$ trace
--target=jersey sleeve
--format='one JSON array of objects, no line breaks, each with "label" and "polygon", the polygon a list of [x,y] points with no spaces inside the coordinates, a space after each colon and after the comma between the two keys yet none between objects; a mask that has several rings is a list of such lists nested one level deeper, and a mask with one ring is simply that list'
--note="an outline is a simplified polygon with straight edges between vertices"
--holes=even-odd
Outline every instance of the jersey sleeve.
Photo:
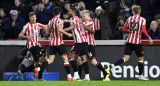
[{"label": "jersey sleeve", "polygon": [[124,25],[124,26],[122,30],[124,32],[128,34],[129,34],[129,33],[128,29],[127,31],[128,25],[129,17]]},{"label": "jersey sleeve", "polygon": [[23,26],[22,32],[25,33],[26,33],[29,28],[29,24],[27,24]]},{"label": "jersey sleeve", "polygon": [[64,23],[62,19],[60,19],[59,24],[60,25],[62,25],[62,27]]},{"label": "jersey sleeve", "polygon": [[146,20],[144,18],[142,25],[142,31],[147,38],[149,38],[150,37],[147,32],[146,29]]},{"label": "jersey sleeve", "polygon": [[37,23],[40,29],[44,27],[44,25],[43,24]]},{"label": "jersey sleeve", "polygon": [[76,24],[76,22],[75,18],[71,17],[73,18],[70,18],[71,24],[74,24],[72,23]]}]

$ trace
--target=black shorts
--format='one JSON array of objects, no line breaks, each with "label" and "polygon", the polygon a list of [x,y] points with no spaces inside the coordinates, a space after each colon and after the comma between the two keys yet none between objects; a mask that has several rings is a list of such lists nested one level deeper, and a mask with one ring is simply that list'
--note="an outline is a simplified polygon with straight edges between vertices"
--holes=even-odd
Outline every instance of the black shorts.
[{"label": "black shorts", "polygon": [[88,58],[91,59],[95,59],[95,46],[91,45],[88,45]]},{"label": "black shorts", "polygon": [[142,57],[144,55],[144,51],[142,45],[140,44],[136,44],[126,43],[126,45],[124,53],[126,55],[131,55],[133,50],[134,50],[137,56],[138,57]]},{"label": "black shorts", "polygon": [[35,61],[38,61],[38,58],[42,56],[41,52],[41,48],[37,45],[38,46],[34,46],[29,49],[29,50],[31,53]]},{"label": "black shorts", "polygon": [[49,55],[56,55],[58,51],[59,55],[67,55],[67,54],[64,44],[62,44],[58,46],[50,46],[49,49],[50,52]]},{"label": "black shorts", "polygon": [[71,49],[71,53],[79,54],[79,56],[88,55],[88,43],[86,42],[82,42],[84,43],[75,43],[75,44]]}]

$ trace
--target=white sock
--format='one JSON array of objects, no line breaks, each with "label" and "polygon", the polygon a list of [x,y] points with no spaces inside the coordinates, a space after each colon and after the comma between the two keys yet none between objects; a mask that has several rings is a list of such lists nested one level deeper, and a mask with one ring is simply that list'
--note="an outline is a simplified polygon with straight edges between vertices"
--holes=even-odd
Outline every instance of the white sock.
[{"label": "white sock", "polygon": [[72,78],[71,74],[67,74],[67,78]]},{"label": "white sock", "polygon": [[85,74],[85,78],[88,79],[90,79],[89,74]]},{"label": "white sock", "polygon": [[38,71],[40,71],[40,67],[38,67]]},{"label": "white sock", "polygon": [[74,76],[79,76],[78,71],[76,72],[74,72]]}]

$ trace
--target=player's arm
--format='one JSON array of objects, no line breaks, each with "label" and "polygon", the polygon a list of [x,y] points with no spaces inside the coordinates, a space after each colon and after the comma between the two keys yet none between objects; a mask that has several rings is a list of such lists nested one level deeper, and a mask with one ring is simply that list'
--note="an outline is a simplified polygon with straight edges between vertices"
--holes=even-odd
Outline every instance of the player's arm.
[{"label": "player's arm", "polygon": [[127,30],[128,26],[128,20],[127,20],[122,30],[124,33],[129,34],[129,31]]},{"label": "player's arm", "polygon": [[90,32],[94,34],[95,34],[95,30],[92,29],[88,26],[84,24],[83,23],[83,27]]},{"label": "player's arm", "polygon": [[32,36],[27,36],[26,37],[25,32],[21,31],[19,35],[19,37],[23,39],[27,39],[31,40],[32,38]]},{"label": "player's arm", "polygon": [[67,37],[72,37],[72,34],[69,33],[64,30],[63,31],[63,27],[64,26],[60,25],[58,27],[59,32],[61,32],[63,34],[69,36]]},{"label": "player's arm", "polygon": [[152,44],[153,44],[152,38],[150,37],[146,30],[146,25],[142,25],[142,31],[147,38],[149,39],[151,45]]},{"label": "player's arm", "polygon": [[74,23],[69,27],[64,29],[64,31],[68,32],[69,31],[73,30],[76,26]]}]

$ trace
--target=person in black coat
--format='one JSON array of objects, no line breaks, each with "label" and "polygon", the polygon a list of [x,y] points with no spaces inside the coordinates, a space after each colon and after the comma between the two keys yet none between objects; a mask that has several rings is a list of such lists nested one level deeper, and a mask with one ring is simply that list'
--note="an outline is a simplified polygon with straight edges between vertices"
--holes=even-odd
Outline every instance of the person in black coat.
[{"label": "person in black coat", "polygon": [[16,10],[11,10],[10,13],[10,17],[6,19],[5,24],[4,22],[4,27],[3,27],[5,34],[4,38],[7,39],[18,39],[18,36],[22,29],[25,23],[25,20],[21,17],[18,16],[18,11]]}]

